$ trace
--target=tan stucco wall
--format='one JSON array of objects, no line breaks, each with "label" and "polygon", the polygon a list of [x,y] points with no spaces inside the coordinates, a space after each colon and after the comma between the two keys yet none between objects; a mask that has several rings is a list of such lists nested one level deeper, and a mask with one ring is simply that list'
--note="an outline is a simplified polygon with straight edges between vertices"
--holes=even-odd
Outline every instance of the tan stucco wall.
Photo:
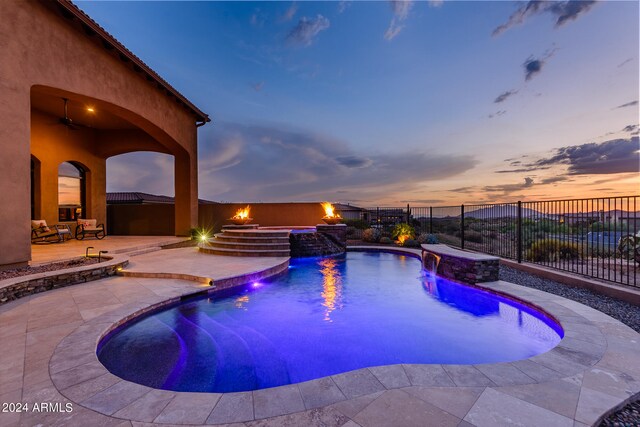
[{"label": "tan stucco wall", "polygon": [[[117,235],[167,235],[171,233],[157,220],[173,211],[173,204],[143,204],[141,205],[112,205],[108,206],[110,224],[110,233]],[[313,226],[323,223],[321,219],[324,215],[324,211],[319,203],[256,203],[251,205],[251,211],[252,223],[264,226]],[[230,224],[228,219],[235,214],[238,209],[246,207],[247,204],[200,204],[198,226],[217,233],[223,225]]]},{"label": "tan stucco wall", "polygon": [[[323,223],[321,219],[325,214],[323,209],[319,203],[252,203],[250,206],[250,215],[253,219],[252,223],[258,224],[261,226],[314,226],[320,223]],[[221,229],[222,225],[229,224],[228,218],[234,215],[238,209],[245,208],[247,204],[230,203],[232,204],[215,204],[201,205],[199,211],[199,225],[204,228],[213,230],[217,232]]]},{"label": "tan stucco wall", "polygon": [[[32,90],[58,97],[67,97],[73,100],[90,100],[97,110],[107,111],[132,123],[152,137],[138,147],[132,146],[111,150],[88,150],[74,153],[74,157],[83,157],[92,171],[91,194],[87,196],[94,216],[106,217],[104,202],[104,159],[111,155],[132,151],[149,149],[149,141],[155,141],[161,146],[157,150],[175,155],[177,213],[175,230],[178,235],[187,234],[191,226],[197,224],[197,131],[193,114],[164,92],[68,23],[65,19],[35,1],[2,1],[0,17],[0,49],[3,58],[0,64],[0,192],[5,200],[0,209],[0,221],[3,225],[3,231],[0,235],[0,265],[23,263],[30,259],[30,154],[59,156],[50,152],[51,144],[60,136],[46,138],[47,129],[39,128],[31,119],[30,95]],[[50,197],[48,193],[42,196],[42,215],[47,219],[56,217]],[[51,161],[41,167],[43,181],[49,187],[52,174]],[[87,147],[79,135],[64,141],[76,147]],[[66,149],[59,158],[71,159]]]}]

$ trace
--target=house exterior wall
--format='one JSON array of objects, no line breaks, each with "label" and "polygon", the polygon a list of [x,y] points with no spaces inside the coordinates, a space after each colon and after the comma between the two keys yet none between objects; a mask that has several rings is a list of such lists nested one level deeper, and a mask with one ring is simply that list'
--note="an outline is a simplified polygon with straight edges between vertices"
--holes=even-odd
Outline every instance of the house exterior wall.
[{"label": "house exterior wall", "polygon": [[[30,155],[39,156],[42,190],[39,209],[46,220],[55,218],[57,191],[51,193],[58,160],[83,159],[91,171],[91,192],[87,193],[90,215],[106,218],[104,165],[106,156],[147,149],[150,142],[124,144],[117,150],[101,153],[79,140],[82,134],[66,139],[53,150],[54,140],[60,140],[58,132],[40,125],[38,116],[33,119],[30,98],[33,89],[52,96],[65,97],[78,101],[91,101],[98,111],[107,111],[135,125],[157,143],[159,150],[175,155],[176,208],[175,231],[176,235],[186,235],[198,221],[197,189],[197,132],[194,114],[145,78],[78,29],[70,25],[66,18],[51,10],[44,1],[3,1],[0,16],[0,43],[3,59],[0,63],[0,115],[3,119],[0,125],[0,192],[4,199],[0,209],[0,220],[4,230],[0,237],[0,268],[24,264],[30,260]],[[54,135],[50,138],[46,137],[47,132]]]}]

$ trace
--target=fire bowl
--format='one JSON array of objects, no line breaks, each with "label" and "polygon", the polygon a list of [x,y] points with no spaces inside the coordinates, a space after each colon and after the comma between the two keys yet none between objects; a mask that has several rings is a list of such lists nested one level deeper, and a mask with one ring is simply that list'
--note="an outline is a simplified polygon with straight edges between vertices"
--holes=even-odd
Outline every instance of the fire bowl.
[{"label": "fire bowl", "polygon": [[326,224],[331,225],[335,225],[341,222],[342,218],[340,217],[323,217],[322,219]]},{"label": "fire bowl", "polygon": [[233,224],[238,225],[243,225],[247,224],[253,220],[253,218],[229,218],[228,220],[232,222]]}]

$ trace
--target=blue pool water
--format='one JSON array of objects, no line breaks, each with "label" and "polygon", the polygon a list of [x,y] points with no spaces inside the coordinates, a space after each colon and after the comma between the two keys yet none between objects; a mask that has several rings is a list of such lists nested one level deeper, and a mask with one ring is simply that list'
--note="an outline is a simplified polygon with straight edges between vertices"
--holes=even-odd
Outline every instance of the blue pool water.
[{"label": "blue pool water", "polygon": [[187,301],[129,324],[104,339],[98,350],[99,359],[113,373],[128,380],[158,388],[179,391],[210,392],[246,391],[299,382],[365,367],[402,363],[421,364],[435,363],[468,364],[512,361],[527,358],[551,349],[561,340],[562,330],[557,324],[542,313],[508,299],[439,278],[431,278],[420,273],[420,260],[394,254],[354,252],[340,257],[293,259],[288,273],[269,282],[255,283],[239,294],[223,298],[209,297]]}]

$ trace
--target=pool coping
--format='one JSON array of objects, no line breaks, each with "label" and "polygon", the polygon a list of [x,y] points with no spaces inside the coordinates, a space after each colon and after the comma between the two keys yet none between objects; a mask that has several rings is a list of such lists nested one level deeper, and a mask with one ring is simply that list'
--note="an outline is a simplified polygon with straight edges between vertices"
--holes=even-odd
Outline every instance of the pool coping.
[{"label": "pool coping", "polygon": [[[96,350],[101,338],[128,321],[202,291],[191,288],[181,290],[173,297],[159,296],[137,303],[132,303],[88,321],[66,337],[57,345],[49,362],[49,371],[53,384],[60,393],[76,404],[106,415],[133,421],[178,424],[213,424],[252,421],[296,413],[341,404],[386,391],[411,387],[429,387],[463,389],[473,387],[518,389],[537,384],[549,384],[562,380],[569,381],[573,378],[599,376],[603,372],[616,381],[593,385],[585,392],[589,407],[578,404],[573,418],[553,413],[565,421],[593,424],[613,409],[624,404],[640,390],[640,336],[640,335],[611,317],[574,301],[533,289],[501,281],[477,284],[473,287],[500,294],[540,309],[559,322],[564,330],[564,337],[557,346],[545,353],[526,359],[513,362],[468,365],[404,364],[364,368],[300,383],[253,391],[232,393],[196,393],[159,390],[124,380],[110,373],[98,360]],[[420,249],[357,246],[348,250],[388,252],[420,258]],[[261,275],[278,274],[272,269],[224,278],[232,287],[255,280]],[[471,423],[479,423],[484,415],[474,405],[462,419]],[[152,419],[147,411],[136,411],[130,408],[156,405],[167,402]],[[607,395],[609,399],[597,399],[598,393]],[[608,395],[597,389],[606,386]],[[79,393],[79,387],[83,387],[86,393]]]}]

